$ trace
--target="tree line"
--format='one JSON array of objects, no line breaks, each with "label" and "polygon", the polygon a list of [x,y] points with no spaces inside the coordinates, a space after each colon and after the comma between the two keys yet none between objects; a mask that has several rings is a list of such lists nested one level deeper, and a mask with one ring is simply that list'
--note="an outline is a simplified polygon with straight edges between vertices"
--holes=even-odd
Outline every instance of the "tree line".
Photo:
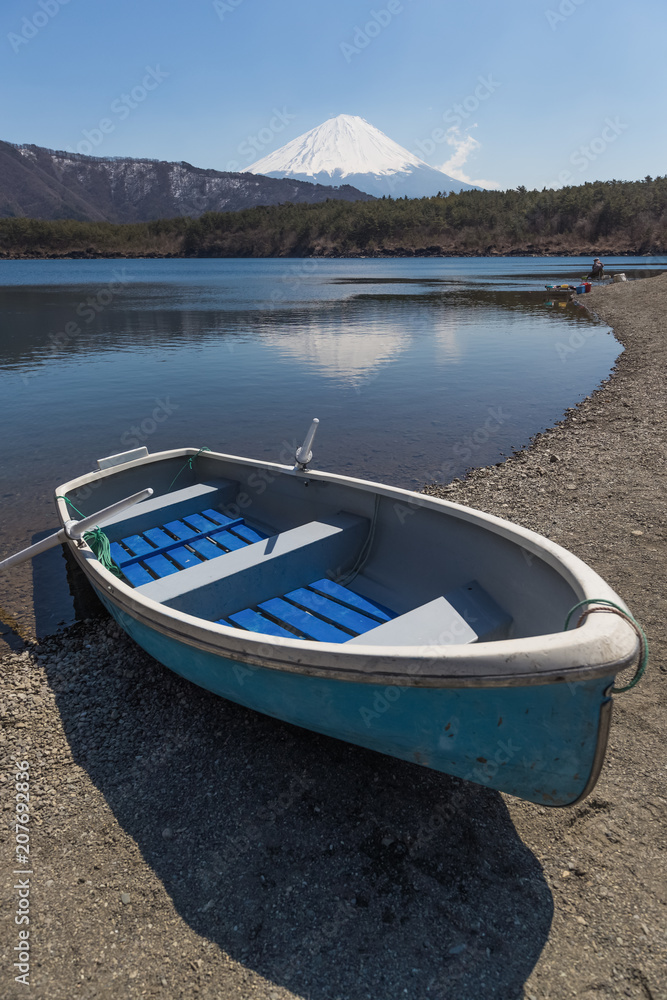
[{"label": "tree line", "polygon": [[209,212],[197,218],[182,217],[143,223],[120,224],[72,220],[0,219],[0,255],[5,256],[121,256],[250,257],[421,253],[468,254],[525,252],[564,253],[597,249],[604,252],[667,253],[667,177],[647,178],[641,181],[603,181],[557,189],[527,190],[523,187],[504,191],[475,190],[417,199],[384,198],[366,202],[331,200],[312,205],[291,203],[224,213]]}]

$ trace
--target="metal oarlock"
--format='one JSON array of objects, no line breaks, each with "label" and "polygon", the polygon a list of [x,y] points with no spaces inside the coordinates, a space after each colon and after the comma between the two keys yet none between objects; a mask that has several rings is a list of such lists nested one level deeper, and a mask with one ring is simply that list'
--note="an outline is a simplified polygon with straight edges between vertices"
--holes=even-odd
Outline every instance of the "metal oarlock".
[{"label": "metal oarlock", "polygon": [[312,459],[312,446],[319,423],[319,418],[314,418],[312,422],[303,444],[296,452],[295,456],[296,460],[295,470],[299,470],[304,471]]}]

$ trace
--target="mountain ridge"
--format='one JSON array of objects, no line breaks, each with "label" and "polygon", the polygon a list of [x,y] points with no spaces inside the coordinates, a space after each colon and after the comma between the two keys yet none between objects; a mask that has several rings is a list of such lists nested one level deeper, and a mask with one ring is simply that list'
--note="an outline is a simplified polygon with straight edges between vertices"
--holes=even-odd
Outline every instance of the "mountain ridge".
[{"label": "mountain ridge", "polygon": [[185,161],[177,162],[125,157],[98,157],[49,149],[31,144],[21,145],[0,141],[0,218],[27,217],[47,220],[66,219],[120,223],[149,221],[180,216],[196,217],[210,211],[236,211],[262,205],[270,206],[288,202],[312,204],[327,200],[366,201],[373,197],[347,184],[334,188],[293,179],[268,178],[247,172],[238,173],[195,167]]}]

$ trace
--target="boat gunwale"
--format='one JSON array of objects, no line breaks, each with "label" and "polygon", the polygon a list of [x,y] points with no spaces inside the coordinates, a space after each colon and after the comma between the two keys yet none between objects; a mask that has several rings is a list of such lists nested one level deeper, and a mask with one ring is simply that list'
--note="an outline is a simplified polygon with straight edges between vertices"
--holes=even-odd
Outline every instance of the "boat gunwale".
[{"label": "boat gunwale", "polygon": [[[103,592],[121,612],[164,635],[227,659],[270,669],[357,683],[428,687],[500,687],[558,683],[574,683],[599,677],[611,677],[631,665],[637,656],[638,641],[631,627],[616,615],[590,615],[580,627],[565,632],[465,645],[365,646],[282,638],[244,631],[176,611],[142,595],[102,567],[88,545],[68,540],[69,548],[94,587]],[[306,479],[336,483],[428,509],[439,510],[508,538],[546,562],[571,586],[578,599],[603,598],[623,603],[618,596],[585,562],[544,536],[491,514],[441,499],[386,485],[317,470],[302,471],[277,463],[208,451],[205,457]],[[149,455],[108,469],[94,470],[64,484],[56,489],[56,503],[62,523],[69,519],[67,504],[59,497],[133,468],[196,455],[200,449],[182,448]]]}]

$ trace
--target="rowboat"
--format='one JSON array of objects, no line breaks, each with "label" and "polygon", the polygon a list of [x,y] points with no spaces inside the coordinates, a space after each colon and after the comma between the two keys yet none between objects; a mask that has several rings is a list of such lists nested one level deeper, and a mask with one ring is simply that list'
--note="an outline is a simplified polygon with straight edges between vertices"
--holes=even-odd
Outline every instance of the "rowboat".
[{"label": "rowboat", "polygon": [[[582,800],[595,785],[605,755],[615,676],[636,661],[641,645],[622,600],[590,567],[551,540],[495,516],[423,494],[308,468],[316,421],[294,464],[280,464],[187,447],[149,455],[146,447],[98,460],[98,469],[57,487],[56,500],[61,526],[50,544],[64,543],[111,615],[135,642],[166,667],[215,694],[289,723],[493,788],[542,805],[563,806]],[[5,567],[47,546],[43,542],[4,561]],[[583,606],[583,619],[564,624],[572,607]],[[94,509],[98,512],[77,521],[71,514]]]}]

